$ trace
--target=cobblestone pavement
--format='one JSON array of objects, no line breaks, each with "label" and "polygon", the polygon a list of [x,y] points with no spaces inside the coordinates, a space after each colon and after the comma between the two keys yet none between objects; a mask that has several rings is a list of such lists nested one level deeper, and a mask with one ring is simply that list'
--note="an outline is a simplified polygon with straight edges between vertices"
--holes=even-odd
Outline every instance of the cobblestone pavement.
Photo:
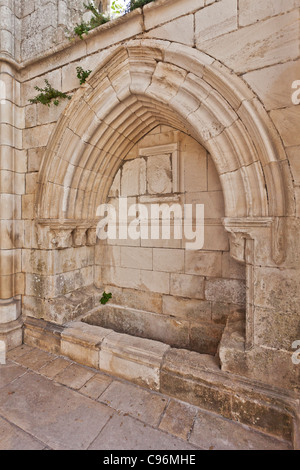
[{"label": "cobblestone pavement", "polygon": [[79,365],[65,358],[54,355],[26,345],[22,345],[8,353],[7,364],[0,366],[0,450],[40,450],[45,449],[64,450],[139,450],[198,451],[204,449],[216,450],[223,449],[233,450],[264,449],[291,449],[290,444],[260,433],[242,425],[230,421],[191,405],[161,394],[140,387],[90,368]]}]

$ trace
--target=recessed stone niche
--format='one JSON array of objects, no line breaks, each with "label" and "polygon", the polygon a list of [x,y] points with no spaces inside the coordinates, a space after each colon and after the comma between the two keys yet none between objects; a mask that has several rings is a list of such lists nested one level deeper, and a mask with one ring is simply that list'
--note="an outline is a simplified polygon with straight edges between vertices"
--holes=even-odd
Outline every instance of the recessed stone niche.
[{"label": "recessed stone niche", "polygon": [[[119,214],[120,198],[127,198],[127,204],[141,204],[148,209],[149,218],[139,226],[147,229],[148,237],[102,240],[96,245],[95,260],[95,279],[97,287],[112,293],[112,299],[107,305],[98,307],[83,318],[85,322],[131,335],[160,341],[173,347],[187,349],[201,353],[216,355],[228,316],[231,312],[245,309],[245,268],[230,257],[228,236],[223,226],[224,203],[221,185],[211,157],[201,145],[188,135],[167,126],[158,126],[138,143],[127,156],[115,177],[109,193],[108,201],[115,209],[117,217],[117,234],[124,219],[124,214]],[[195,208],[196,204],[204,204],[204,244],[202,249],[186,249],[186,238],[176,236],[176,214],[171,221],[170,238],[163,238],[162,225],[165,221],[162,216],[158,219],[151,218],[151,204],[179,205],[190,204]],[[160,228],[159,239],[150,238],[153,225]],[[141,216],[140,212],[129,218],[128,223],[132,222],[136,216]],[[196,222],[194,212],[192,224]]]}]

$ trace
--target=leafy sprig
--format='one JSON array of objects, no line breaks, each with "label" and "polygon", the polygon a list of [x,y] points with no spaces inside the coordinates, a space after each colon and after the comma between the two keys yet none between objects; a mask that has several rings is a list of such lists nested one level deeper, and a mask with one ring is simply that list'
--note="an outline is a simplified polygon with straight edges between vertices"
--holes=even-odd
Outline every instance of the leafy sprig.
[{"label": "leafy sprig", "polygon": [[92,2],[87,3],[89,4],[84,4],[84,6],[87,11],[91,11],[92,15],[92,16],[89,22],[82,21],[80,24],[77,23],[74,29],[74,34],[78,36],[83,40],[83,35],[88,33],[92,30],[101,25],[107,23],[110,19],[103,14],[98,11]]},{"label": "leafy sprig", "polygon": [[112,298],[112,294],[110,293],[108,293],[104,292],[100,300],[100,302],[103,306],[104,305]]},{"label": "leafy sprig", "polygon": [[91,73],[93,71],[89,70],[85,70],[81,67],[78,67],[76,68],[77,72],[77,78],[79,79],[80,83],[80,85],[84,84]]},{"label": "leafy sprig", "polygon": [[141,8],[147,4],[148,4],[156,0],[130,0],[128,7],[128,11],[132,11],[138,8]]},{"label": "leafy sprig", "polygon": [[69,96],[66,94],[55,89],[50,85],[49,81],[45,79],[46,86],[45,88],[41,88],[37,86],[33,87],[40,92],[35,98],[31,99],[29,99],[29,102],[33,104],[37,103],[41,103],[41,104],[50,106],[53,101],[54,106],[58,106],[60,102],[60,100],[66,99],[70,100],[72,96]]}]

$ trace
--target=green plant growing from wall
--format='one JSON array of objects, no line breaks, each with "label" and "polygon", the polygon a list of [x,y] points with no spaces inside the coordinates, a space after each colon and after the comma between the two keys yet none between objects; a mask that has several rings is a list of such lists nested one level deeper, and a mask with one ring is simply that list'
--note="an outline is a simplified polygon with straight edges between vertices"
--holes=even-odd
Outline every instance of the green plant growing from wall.
[{"label": "green plant growing from wall", "polygon": [[46,86],[45,88],[41,88],[37,86],[33,87],[36,88],[34,89],[40,92],[35,98],[31,99],[29,99],[29,102],[33,104],[37,103],[41,103],[41,104],[50,106],[53,101],[54,106],[58,106],[60,102],[60,100],[68,99],[69,100],[72,98],[66,94],[55,89],[50,85],[49,81],[45,79]]},{"label": "green plant growing from wall", "polygon": [[103,306],[104,305],[112,298],[112,294],[110,293],[108,293],[104,292],[100,300],[100,302]]},{"label": "green plant growing from wall", "polygon": [[[90,31],[90,27],[88,23],[84,22],[79,23],[81,24],[76,24],[75,28],[74,29],[74,34],[79,37],[83,40],[83,35],[88,33]],[[70,36],[69,39],[72,39]]]},{"label": "green plant growing from wall", "polygon": [[128,7],[128,11],[132,11],[138,8],[141,8],[147,4],[148,4],[156,0],[130,0]]},{"label": "green plant growing from wall", "polygon": [[115,17],[123,15],[126,11],[126,7],[125,3],[119,2],[121,1],[114,0],[111,5],[111,11],[113,16]]},{"label": "green plant growing from wall", "polygon": [[[91,12],[92,16],[89,22],[82,21],[80,24],[77,23],[74,29],[74,34],[80,37],[83,41],[83,35],[88,33],[92,30],[101,25],[107,23],[110,19],[111,18],[107,17],[98,11],[94,4],[91,2],[87,3],[89,4],[84,4],[84,6],[86,10]],[[71,39],[71,37],[68,38]]]},{"label": "green plant growing from wall", "polygon": [[84,84],[91,73],[93,71],[89,70],[85,70],[81,67],[77,67],[76,69],[77,73],[77,78],[79,79],[80,83],[80,85]]}]

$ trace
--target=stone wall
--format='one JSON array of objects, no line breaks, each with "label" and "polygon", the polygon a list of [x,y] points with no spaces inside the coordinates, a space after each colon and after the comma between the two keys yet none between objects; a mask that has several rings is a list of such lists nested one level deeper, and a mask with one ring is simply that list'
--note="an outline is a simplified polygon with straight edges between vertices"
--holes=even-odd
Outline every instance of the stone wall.
[{"label": "stone wall", "polygon": [[[96,245],[95,258],[95,282],[97,286],[113,293],[113,302],[141,310],[157,313],[153,320],[162,323],[167,319],[178,320],[176,327],[182,343],[177,338],[177,345],[185,345],[204,353],[215,354],[228,316],[233,311],[245,308],[245,266],[232,259],[229,252],[229,237],[223,226],[224,204],[221,186],[213,161],[204,148],[190,137],[167,126],[159,126],[142,139],[129,153],[117,174],[110,190],[108,202],[115,208],[118,217],[119,197],[127,198],[128,204],[143,204],[149,217],[143,228],[138,227],[137,231],[147,229],[148,239],[143,237],[103,241]],[[193,204],[194,213],[196,204],[203,204],[205,213],[204,236],[204,246],[200,249],[186,249],[186,237],[175,236],[176,227],[181,226],[180,213],[173,215],[171,222],[170,239],[162,239],[162,224],[169,221],[161,215],[161,220],[151,219],[151,204],[164,204],[170,207],[179,204],[184,216],[184,204]],[[151,227],[160,225],[159,239],[151,239]],[[169,324],[168,332],[164,329],[166,335],[171,336]],[[176,152],[176,165],[172,152]],[[148,297],[145,304],[145,292]]]},{"label": "stone wall", "polygon": [[[63,192],[61,181],[77,169],[69,188],[74,197],[92,174],[100,184],[106,178],[93,175],[93,162],[103,147],[91,140],[94,157],[85,160],[89,125],[100,126],[100,113],[95,118],[96,100],[91,102],[92,89],[99,90],[100,99],[108,106],[107,94],[111,91],[111,99],[122,104],[129,75],[131,93],[126,104],[131,128],[126,136],[126,119],[118,128],[120,138],[131,136],[138,127],[132,116],[142,117],[148,125],[134,135],[131,146],[159,125],[170,125],[191,136],[208,149],[218,172],[224,195],[224,225],[229,234],[231,257],[246,265],[246,335],[235,346],[223,344],[223,368],[279,386],[297,388],[299,383],[299,365],[292,364],[293,342],[300,339],[299,302],[299,264],[300,258],[299,225],[300,170],[299,161],[299,104],[291,97],[297,90],[291,86],[300,79],[299,38],[299,1],[208,0],[160,0],[100,27],[81,40],[68,41],[63,33],[64,28],[77,22],[81,12],[81,1],[18,2],[0,0],[1,17],[0,62],[0,78],[6,89],[5,102],[0,111],[1,189],[1,335],[11,339],[11,346],[21,339],[11,332],[20,330],[20,295],[23,300],[23,314],[62,322],[95,305],[81,290],[99,281],[100,248],[95,248],[95,226],[78,215],[75,225],[56,214]],[[46,78],[54,87],[69,94],[73,99],[56,107],[30,104],[28,100],[36,95],[35,86],[43,87]],[[123,155],[116,141],[115,152],[107,162],[106,185],[108,189],[130,147]],[[94,71],[86,85],[80,87],[76,72],[77,65]],[[120,51],[123,46],[132,59],[128,74]],[[109,127],[118,117],[110,113],[103,120]],[[213,138],[208,138],[204,120],[213,113],[208,130]],[[76,159],[80,155],[79,166],[69,164],[70,153]],[[43,199],[45,220],[41,220],[39,196]],[[227,248],[222,247],[222,261],[229,263]],[[132,96],[139,93],[148,97],[135,103]],[[195,262],[193,258],[187,269],[192,271]],[[188,271],[174,275],[194,276]],[[155,251],[166,247],[151,247]]]}]

